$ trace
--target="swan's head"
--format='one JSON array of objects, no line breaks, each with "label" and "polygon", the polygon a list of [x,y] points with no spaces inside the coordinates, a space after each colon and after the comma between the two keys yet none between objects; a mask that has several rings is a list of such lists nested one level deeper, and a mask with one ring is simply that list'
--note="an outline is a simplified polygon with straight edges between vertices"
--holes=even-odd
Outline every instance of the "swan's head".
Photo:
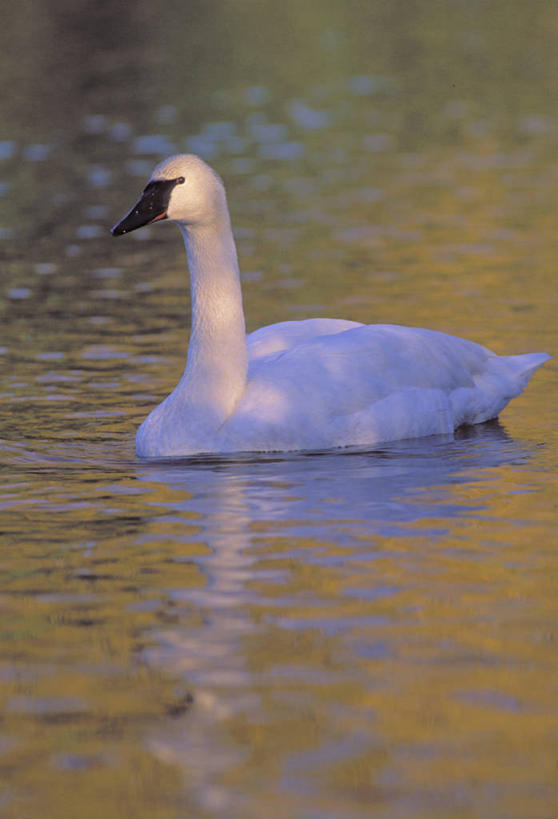
[{"label": "swan's head", "polygon": [[165,219],[176,221],[188,226],[211,223],[227,212],[226,198],[223,184],[217,174],[199,157],[192,155],[175,155],[157,165],[139,200],[130,211],[111,231],[113,236],[119,236],[146,225]]}]

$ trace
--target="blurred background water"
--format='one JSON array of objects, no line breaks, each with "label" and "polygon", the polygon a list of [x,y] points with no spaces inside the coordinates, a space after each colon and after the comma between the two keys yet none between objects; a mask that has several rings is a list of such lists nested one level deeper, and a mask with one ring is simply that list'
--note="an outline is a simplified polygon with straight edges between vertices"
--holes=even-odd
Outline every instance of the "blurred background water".
[{"label": "blurred background water", "polygon": [[549,362],[497,423],[450,438],[402,443],[378,451],[147,463],[135,459],[133,444],[138,421],[173,387],[182,372],[188,335],[188,285],[181,241],[174,226],[156,225],[115,243],[107,231],[135,201],[155,162],[172,152],[195,151],[215,166],[227,185],[243,277],[248,327],[319,315],[425,326],[465,336],[505,353],[557,350],[556,191],[558,176],[558,7],[540,0],[416,1],[206,0],[126,3],[121,0],[26,0],[3,9],[0,56],[3,113],[0,131],[1,372],[0,811],[5,817],[370,817],[553,817],[558,803],[557,506],[556,364]]}]

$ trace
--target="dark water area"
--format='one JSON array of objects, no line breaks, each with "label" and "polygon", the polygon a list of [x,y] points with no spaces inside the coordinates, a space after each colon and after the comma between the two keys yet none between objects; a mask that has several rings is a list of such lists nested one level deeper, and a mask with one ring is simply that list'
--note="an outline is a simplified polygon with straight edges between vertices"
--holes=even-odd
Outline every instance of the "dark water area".
[{"label": "dark water area", "polygon": [[7,817],[338,817],[547,819],[558,805],[557,382],[555,361],[548,362],[496,423],[369,451],[143,461],[134,457],[134,432],[145,415],[174,387],[183,370],[189,330],[188,278],[180,236],[173,225],[157,224],[116,242],[108,231],[136,199],[156,163],[173,152],[195,152],[212,164],[225,180],[240,260],[248,328],[317,315],[429,327],[473,339],[501,353],[557,352],[558,8],[543,2],[306,2],[78,3],[30,1],[4,10],[0,46],[3,115],[0,130],[0,814]]}]

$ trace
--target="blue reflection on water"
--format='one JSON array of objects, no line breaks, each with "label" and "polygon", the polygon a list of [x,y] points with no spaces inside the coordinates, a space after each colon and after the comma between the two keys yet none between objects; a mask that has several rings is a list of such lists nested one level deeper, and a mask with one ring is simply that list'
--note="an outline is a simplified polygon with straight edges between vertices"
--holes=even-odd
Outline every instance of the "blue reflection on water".
[{"label": "blue reflection on water", "polygon": [[307,536],[323,535],[323,527],[337,524],[360,528],[365,524],[367,531],[381,535],[406,534],[405,525],[422,519],[462,516],[474,511],[475,507],[456,502],[451,491],[452,486],[482,479],[483,471],[526,457],[527,453],[511,439],[497,422],[460,431],[457,437],[441,436],[394,443],[372,451],[346,449],[319,453],[259,456],[242,455],[228,458],[205,456],[147,463],[138,469],[138,479],[168,483],[174,490],[183,489],[187,495],[172,505],[177,510],[196,512],[203,517],[211,517],[217,512],[234,517],[239,508],[237,499],[242,498],[242,513],[252,521],[286,523],[290,535]]},{"label": "blue reflection on water", "polygon": [[[194,603],[212,611],[236,608],[257,599],[245,581],[262,576],[260,567],[256,568],[259,546],[269,538],[282,540],[280,556],[308,564],[333,567],[349,566],[356,554],[358,561],[373,561],[383,554],[381,538],[390,537],[402,541],[418,535],[431,540],[445,535],[456,520],[484,513],[481,506],[461,501],[456,488],[488,478],[495,467],[524,460],[526,452],[510,438],[497,422],[460,431],[457,437],[447,436],[400,442],[373,451],[351,450],[306,454],[229,457],[208,456],[138,464],[137,480],[150,484],[165,483],[175,495],[167,504],[170,516],[185,519],[184,542],[202,541],[209,549],[209,554],[192,558],[206,577],[205,587],[196,589],[176,589],[171,592],[175,601]],[[266,581],[281,582],[282,571],[272,573]],[[192,535],[192,522],[200,528]],[[376,586],[376,593],[384,593],[384,587]]]}]

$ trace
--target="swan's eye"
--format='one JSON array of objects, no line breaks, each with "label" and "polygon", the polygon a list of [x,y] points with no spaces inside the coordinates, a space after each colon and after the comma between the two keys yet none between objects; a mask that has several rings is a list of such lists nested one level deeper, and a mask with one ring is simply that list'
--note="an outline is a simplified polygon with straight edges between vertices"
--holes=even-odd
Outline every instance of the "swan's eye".
[{"label": "swan's eye", "polygon": [[185,183],[185,179],[183,176],[176,178],[176,183],[179,184],[183,184]]}]

